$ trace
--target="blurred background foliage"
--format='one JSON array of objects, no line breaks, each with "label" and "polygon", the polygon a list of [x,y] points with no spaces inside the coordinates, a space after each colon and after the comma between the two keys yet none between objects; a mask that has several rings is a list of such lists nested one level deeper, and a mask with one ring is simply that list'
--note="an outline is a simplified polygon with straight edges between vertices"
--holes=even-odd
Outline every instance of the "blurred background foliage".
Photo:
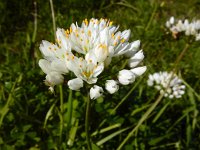
[{"label": "blurred background foliage", "polygon": [[[192,37],[182,36],[175,40],[165,28],[165,22],[172,16],[181,19],[200,19],[200,0],[194,0],[187,1],[181,0],[83,0],[53,0],[56,23],[56,27],[68,29],[71,23],[76,22],[80,25],[83,19],[88,18],[107,18],[113,21],[115,25],[120,25],[120,30],[131,29],[132,32],[130,40],[141,40],[142,48],[145,53],[144,64],[148,66],[148,72],[131,86],[120,87],[120,91],[114,95],[105,95],[104,97],[92,102],[91,129],[93,142],[99,147],[95,146],[92,149],[115,150],[131,130],[136,124],[152,103],[156,100],[158,93],[146,85],[148,74],[160,71],[168,71],[172,70],[175,61],[188,42],[190,43],[189,49],[179,64],[178,73],[184,80],[187,87],[187,91],[183,98],[175,100],[164,99],[156,108],[148,118],[139,128],[126,144],[124,150],[147,149],[200,149],[200,119],[199,115],[200,101],[199,95],[200,87],[200,43],[192,41]],[[79,92],[72,92],[73,108],[70,123],[68,117],[70,92],[64,82],[63,86],[64,104],[63,103],[64,111],[60,112],[60,100],[59,87],[57,87],[55,95],[49,93],[48,89],[43,82],[45,76],[40,69],[38,65],[38,60],[42,57],[39,49],[39,45],[43,39],[54,42],[54,37],[51,10],[49,1],[39,0],[0,0],[0,112],[0,149],[4,150],[27,149],[34,150],[59,149],[86,150],[84,126],[84,115],[85,109],[84,96]],[[116,111],[112,111],[124,97],[125,100]],[[107,128],[108,132],[98,133],[103,128]],[[63,128],[61,131],[61,122],[63,117]],[[115,134],[114,139],[107,136]],[[104,119],[104,124],[101,124]]]}]

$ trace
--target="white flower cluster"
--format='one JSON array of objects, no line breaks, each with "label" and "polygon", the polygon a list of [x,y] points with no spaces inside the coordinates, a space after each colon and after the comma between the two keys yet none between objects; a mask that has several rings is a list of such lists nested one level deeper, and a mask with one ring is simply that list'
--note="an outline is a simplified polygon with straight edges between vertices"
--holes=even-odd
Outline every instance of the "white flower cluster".
[{"label": "white flower cluster", "polygon": [[175,98],[181,98],[182,96],[185,92],[185,85],[182,85],[182,80],[177,77],[176,75],[171,72],[169,73],[165,71],[166,72],[162,72],[151,74],[150,74],[148,79],[147,82],[148,86],[154,86],[158,91],[159,89],[160,93],[164,93],[165,98],[166,97],[169,97],[170,99]]},{"label": "white flower cluster", "polygon": [[[123,85],[127,85],[134,82],[135,78],[143,74],[146,70],[146,66],[137,67],[144,57],[142,50],[139,50],[140,45],[140,41],[128,42],[131,32],[130,30],[118,31],[119,26],[113,26],[111,21],[104,19],[97,20],[93,18],[89,20],[85,19],[80,27],[76,24],[72,24],[69,29],[66,30],[58,28],[56,33],[57,39],[55,44],[51,43],[47,41],[42,41],[40,48],[44,58],[39,61],[39,65],[43,71],[46,75],[46,79],[45,81],[46,85],[50,86],[50,89],[52,92],[55,85],[60,84],[64,81],[64,75],[71,71],[75,76],[75,78],[68,81],[68,85],[70,89],[74,90],[78,90],[84,86],[84,81],[88,84],[97,84],[98,76],[102,73],[104,69],[110,65],[114,57],[123,57],[123,59],[128,59],[129,69],[124,69],[118,72],[118,80],[107,80],[105,84],[105,89],[111,94],[117,92],[119,88],[119,83]],[[103,91],[102,87],[95,85],[90,89],[90,98],[95,99],[102,95]]]},{"label": "white flower cluster", "polygon": [[173,18],[172,16],[166,23],[166,27],[169,28],[172,33],[173,37],[176,38],[178,33],[183,32],[185,32],[185,35],[189,36],[190,35],[195,36],[196,41],[200,40],[200,20],[193,20],[190,24],[189,21],[187,19],[183,20],[175,20],[174,16]]}]

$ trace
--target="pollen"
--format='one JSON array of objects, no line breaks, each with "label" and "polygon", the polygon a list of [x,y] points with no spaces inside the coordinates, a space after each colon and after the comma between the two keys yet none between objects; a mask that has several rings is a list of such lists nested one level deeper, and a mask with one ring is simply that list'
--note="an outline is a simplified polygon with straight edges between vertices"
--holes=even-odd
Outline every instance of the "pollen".
[{"label": "pollen", "polygon": [[69,35],[69,30],[68,29],[65,31],[67,35],[68,33]]},{"label": "pollen", "polygon": [[72,27],[70,27],[70,33],[72,33]]},{"label": "pollen", "polygon": [[84,22],[87,27],[88,25],[88,20],[86,19],[82,22]]},{"label": "pollen", "polygon": [[88,36],[92,37],[91,36],[91,32],[92,31],[88,30]]},{"label": "pollen", "polygon": [[124,43],[125,41],[124,37],[121,41],[121,43]]},{"label": "pollen", "polygon": [[114,33],[112,33],[111,36],[114,40]]},{"label": "pollen", "polygon": [[109,26],[112,26],[113,22],[111,22],[113,21],[109,22]]}]

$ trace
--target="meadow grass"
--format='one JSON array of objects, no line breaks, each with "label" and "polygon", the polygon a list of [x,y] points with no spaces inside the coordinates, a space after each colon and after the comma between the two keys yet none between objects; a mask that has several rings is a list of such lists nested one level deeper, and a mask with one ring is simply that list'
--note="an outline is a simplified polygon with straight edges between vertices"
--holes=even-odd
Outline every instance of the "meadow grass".
[{"label": "meadow grass", "polygon": [[[87,95],[82,94],[86,91],[76,92],[69,90],[66,83],[55,88],[55,94],[51,94],[43,82],[45,75],[38,66],[38,62],[42,57],[39,49],[39,45],[43,39],[54,42],[55,27],[69,28],[70,24],[77,21],[79,25],[84,18],[107,18],[113,21],[114,25],[120,25],[120,30],[131,29],[131,40],[141,40],[142,46],[145,56],[143,64],[148,68],[145,74],[137,79],[133,84],[126,86],[122,86],[118,92],[113,95],[104,94],[104,97],[91,102],[90,129],[93,150],[110,150],[121,149],[125,150],[156,149],[200,149],[200,119],[199,115],[200,101],[200,42],[182,34],[178,39],[174,39],[171,34],[165,27],[165,22],[172,16],[182,19],[200,19],[200,4],[199,0],[172,0],[168,1],[162,0],[105,0],[97,1],[93,0],[43,1],[28,1],[24,0],[18,1],[11,0],[9,1],[0,1],[0,10],[1,14],[0,25],[0,142],[0,149],[5,150],[26,149],[33,150],[60,149],[83,150],[87,149],[85,127],[85,111]],[[154,89],[147,86],[148,74],[161,71],[172,71],[176,66],[176,72],[183,80],[186,87],[186,92],[181,99],[172,99],[164,98]],[[54,13],[55,18],[52,22],[52,13]]]}]

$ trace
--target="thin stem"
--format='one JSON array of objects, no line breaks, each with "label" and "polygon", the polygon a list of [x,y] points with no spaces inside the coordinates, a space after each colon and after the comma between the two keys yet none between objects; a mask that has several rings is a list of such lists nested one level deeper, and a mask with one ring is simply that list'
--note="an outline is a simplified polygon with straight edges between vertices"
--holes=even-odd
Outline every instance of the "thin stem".
[{"label": "thin stem", "polygon": [[[159,104],[162,99],[164,95],[163,92],[152,105],[145,113],[141,118],[138,123],[123,141],[119,146],[117,149],[117,150],[121,150],[121,149],[127,141],[128,141],[135,131],[137,131],[140,126],[148,117],[151,113],[156,107]],[[178,56],[175,62],[175,65],[172,71],[172,75],[170,79],[167,88],[168,86],[169,88],[170,82],[172,79],[173,74],[174,74],[177,69],[179,63],[183,56],[187,50],[189,46],[189,44],[186,44],[180,55]],[[166,92],[167,87],[165,90]]]},{"label": "thin stem", "polygon": [[[130,95],[133,91],[138,85],[142,80],[143,78],[142,76],[141,78],[129,91],[117,105],[115,108],[114,107],[110,113],[110,115],[113,115],[116,111],[121,105],[123,102],[124,104],[124,102]],[[100,123],[99,127],[103,126],[107,119],[106,118]]]},{"label": "thin stem", "polygon": [[35,40],[37,32],[37,3],[38,2],[34,1],[34,12],[35,10],[34,15],[34,31],[32,37],[32,42],[35,43]]},{"label": "thin stem", "polygon": [[54,11],[53,2],[54,1],[50,0],[50,4],[52,15],[53,31],[54,33],[54,37],[56,40],[56,35],[55,32],[56,34],[56,29],[55,16]]},{"label": "thin stem", "polygon": [[62,142],[62,138],[63,126],[63,115],[64,111],[63,98],[63,90],[62,85],[59,86],[60,96],[60,144]]},{"label": "thin stem", "polygon": [[86,138],[88,149],[88,150],[92,150],[90,138],[89,129],[89,123],[90,111],[90,107],[91,103],[90,105],[91,101],[89,95],[89,91],[88,94],[87,99],[86,104],[87,102],[86,107],[85,122],[85,126]]},{"label": "thin stem", "polygon": [[121,149],[124,145],[129,139],[133,134],[136,130],[137,131],[140,126],[148,117],[158,104],[159,104],[163,97],[163,93],[162,95],[161,93],[157,99],[153,104],[146,112],[139,121],[135,128],[133,128],[133,129],[123,141],[119,146],[117,149],[117,150],[121,150]]},{"label": "thin stem", "polygon": [[175,62],[175,65],[173,71],[174,73],[176,71],[179,63],[185,53],[188,49],[189,48],[189,44],[187,43],[181,53],[178,57]]},{"label": "thin stem", "polygon": [[71,125],[72,112],[73,108],[72,95],[72,91],[70,88],[68,98],[68,103],[67,110],[68,108],[67,115],[67,128],[70,129]]}]

